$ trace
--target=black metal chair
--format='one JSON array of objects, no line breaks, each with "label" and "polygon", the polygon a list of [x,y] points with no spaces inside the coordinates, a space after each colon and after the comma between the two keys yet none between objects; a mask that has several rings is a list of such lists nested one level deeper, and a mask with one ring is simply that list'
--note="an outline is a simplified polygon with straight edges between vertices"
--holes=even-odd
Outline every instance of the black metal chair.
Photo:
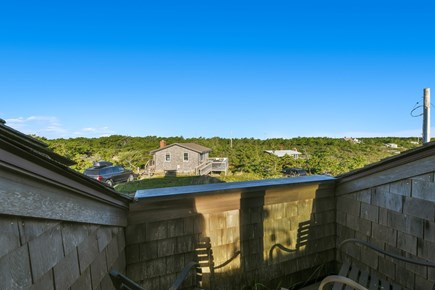
[{"label": "black metal chair", "polygon": [[112,270],[109,274],[111,279],[114,286],[117,290],[145,290],[145,289],[123,274],[122,274],[115,270]]},{"label": "black metal chair", "polygon": [[[195,250],[196,258],[197,261],[192,261],[186,264],[176,278],[169,290],[176,290],[180,288],[189,275],[190,271],[195,271],[195,289],[202,289],[204,283],[208,288],[213,288],[214,280],[214,271],[226,266],[238,257],[240,254],[239,250],[234,252],[232,257],[223,263],[215,266],[214,262],[213,251],[211,245],[210,237],[203,237],[198,240]],[[110,277],[114,286],[118,290],[146,290],[125,275],[115,270],[110,272]],[[204,275],[202,269],[208,268],[209,274]]]},{"label": "black metal chair", "polygon": [[[375,272],[369,273],[360,269],[355,265],[346,261],[343,263],[338,275],[331,275],[323,279],[318,289],[321,290],[328,284],[333,283],[333,290],[339,290],[344,288],[348,289],[367,290],[390,289],[399,290],[404,288],[397,284],[378,277],[378,276]],[[384,255],[400,261],[417,265],[435,268],[435,263],[426,261],[420,261],[408,258],[385,251],[365,241],[354,239],[346,239],[340,243],[339,248],[338,246],[340,256],[342,247],[347,244],[359,244]]]},{"label": "black metal chair", "polygon": [[[118,290],[146,290],[138,284],[126,276],[127,275],[122,274],[115,270],[112,270],[109,274],[111,279],[114,286]],[[179,289],[184,281],[188,276],[188,275],[192,269],[196,269],[197,272],[200,271],[199,265],[197,262],[192,261],[185,265],[185,266],[179,274],[169,290],[175,290]]]}]

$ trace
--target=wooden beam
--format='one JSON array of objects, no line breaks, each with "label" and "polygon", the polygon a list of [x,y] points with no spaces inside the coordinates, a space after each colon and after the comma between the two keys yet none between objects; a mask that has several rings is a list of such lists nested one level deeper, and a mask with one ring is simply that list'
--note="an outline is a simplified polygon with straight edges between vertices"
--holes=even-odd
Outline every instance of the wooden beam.
[{"label": "wooden beam", "polygon": [[17,155],[1,148],[0,149],[0,168],[4,168],[5,170],[14,171],[18,174],[24,174],[40,180],[46,183],[51,183],[58,186],[62,186],[70,190],[74,190],[79,194],[105,202],[122,208],[128,208],[129,200],[113,190],[88,178],[77,172],[65,167],[59,167],[53,166],[50,162],[46,162],[42,159],[38,161],[38,158],[26,158],[27,156]]},{"label": "wooden beam", "polygon": [[421,159],[413,159],[412,161],[405,163],[400,163],[394,167],[386,167],[382,170],[373,171],[369,174],[360,175],[359,178],[344,178],[339,181],[336,188],[336,194],[341,195],[389,183],[435,171],[435,154]]},{"label": "wooden beam", "polygon": [[50,183],[39,180],[24,174],[17,174],[17,172],[12,172],[0,166],[0,214],[59,220],[90,223],[95,224],[122,226],[127,226],[127,210],[84,196],[60,186],[56,186]]}]

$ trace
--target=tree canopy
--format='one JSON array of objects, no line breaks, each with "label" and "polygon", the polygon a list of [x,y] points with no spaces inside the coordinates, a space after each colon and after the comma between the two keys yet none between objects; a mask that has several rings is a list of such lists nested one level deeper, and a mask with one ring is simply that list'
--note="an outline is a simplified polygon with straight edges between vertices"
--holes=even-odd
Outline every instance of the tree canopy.
[{"label": "tree canopy", "polygon": [[[159,140],[165,140],[167,144],[179,142],[193,142],[211,148],[210,157],[228,157],[230,164],[230,173],[237,174],[247,173],[256,175],[260,178],[279,176],[283,167],[295,167],[302,168],[311,174],[327,174],[336,175],[356,169],[409,149],[419,146],[416,142],[416,138],[361,138],[359,143],[337,138],[313,137],[301,137],[288,139],[276,138],[263,140],[251,138],[238,138],[232,139],[216,137],[210,138],[159,137],[155,136],[139,137],[134,137],[114,135],[109,137],[58,139],[49,140],[41,138],[52,150],[77,162],[72,168],[78,171],[82,172],[96,161],[105,160],[130,168],[136,171],[145,167],[151,158],[150,151],[159,148]],[[296,159],[290,156],[279,157],[265,152],[265,150],[279,150],[286,149],[296,150],[302,153],[300,158]],[[399,148],[389,148],[384,144],[393,143],[397,144]]]}]

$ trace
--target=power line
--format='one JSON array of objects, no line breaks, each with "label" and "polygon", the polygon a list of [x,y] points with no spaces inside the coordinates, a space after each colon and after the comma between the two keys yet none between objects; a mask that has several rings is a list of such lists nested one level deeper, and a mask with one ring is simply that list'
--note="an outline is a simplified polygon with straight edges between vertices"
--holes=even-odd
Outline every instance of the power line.
[{"label": "power line", "polygon": [[415,111],[418,109],[423,107],[423,105],[419,105],[419,102],[415,102],[417,103],[415,104],[413,109],[411,110],[410,115],[413,117],[419,117],[423,115],[423,112],[419,114],[418,115],[414,114],[414,110]]},{"label": "power line", "polygon": [[[414,112],[416,110],[423,107],[423,105],[419,105],[418,106],[419,102],[415,102],[417,103],[415,104],[413,109],[411,110],[410,115],[413,117],[419,117],[423,115],[423,113],[418,114],[420,115],[415,115]],[[435,108],[435,105],[431,103],[431,105],[430,103],[431,107]]]}]

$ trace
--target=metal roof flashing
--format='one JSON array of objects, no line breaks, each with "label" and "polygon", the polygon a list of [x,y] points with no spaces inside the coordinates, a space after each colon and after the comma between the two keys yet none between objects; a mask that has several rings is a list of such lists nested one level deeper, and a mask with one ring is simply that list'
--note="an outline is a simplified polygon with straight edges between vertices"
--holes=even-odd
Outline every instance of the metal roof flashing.
[{"label": "metal roof flashing", "polygon": [[239,182],[219,183],[200,185],[183,186],[162,188],[142,190],[137,190],[133,199],[137,200],[149,198],[176,196],[203,193],[209,193],[223,191],[230,191],[239,189],[252,190],[266,187],[281,186],[303,184],[326,182],[335,181],[335,177],[323,175],[315,175],[313,176],[305,176],[286,178],[281,178],[260,180]]}]

